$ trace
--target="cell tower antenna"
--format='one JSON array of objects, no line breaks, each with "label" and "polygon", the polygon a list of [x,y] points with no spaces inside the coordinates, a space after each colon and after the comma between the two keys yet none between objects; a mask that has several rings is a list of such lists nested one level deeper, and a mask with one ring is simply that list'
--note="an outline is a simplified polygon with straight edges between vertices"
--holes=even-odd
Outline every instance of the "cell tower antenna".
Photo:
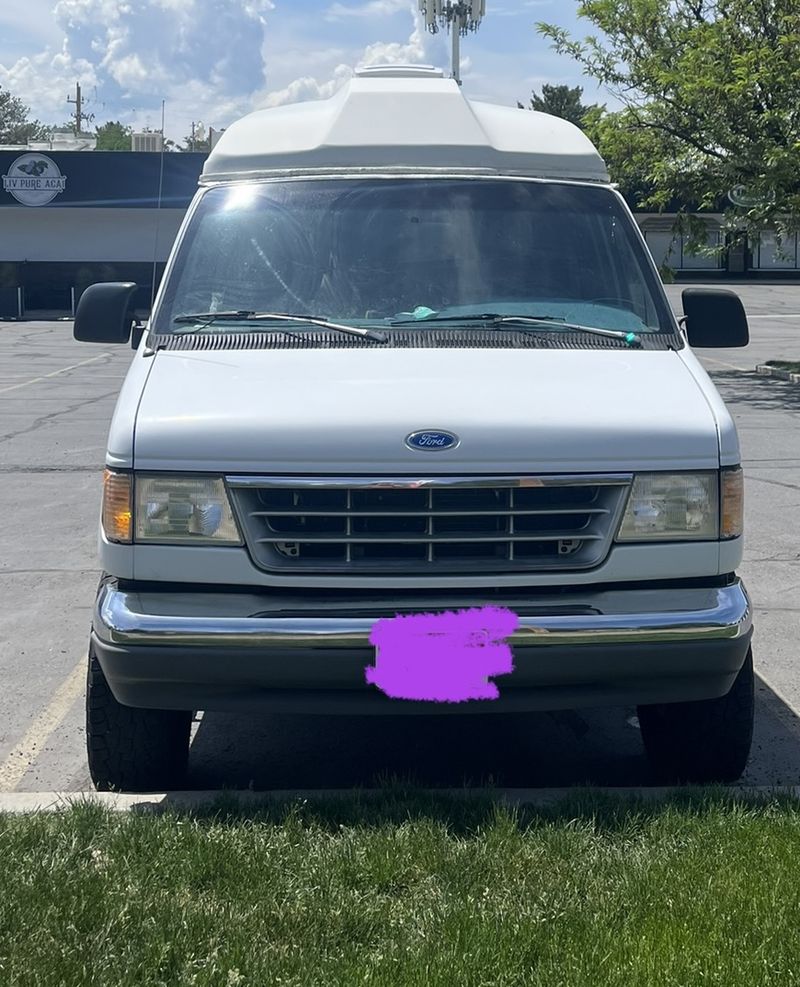
[{"label": "cell tower antenna", "polygon": [[461,38],[469,33],[477,31],[486,13],[486,0],[419,0],[419,8],[428,30],[432,33],[437,33],[440,28],[451,32],[452,40],[452,78],[461,86],[460,57]]}]

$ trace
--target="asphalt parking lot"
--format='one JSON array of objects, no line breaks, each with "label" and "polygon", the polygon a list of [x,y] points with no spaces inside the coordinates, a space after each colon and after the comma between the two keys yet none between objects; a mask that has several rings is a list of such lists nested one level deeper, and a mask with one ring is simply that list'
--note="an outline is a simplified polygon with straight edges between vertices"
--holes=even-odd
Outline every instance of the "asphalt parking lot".
[{"label": "asphalt parking lot", "polygon": [[[84,756],[83,685],[87,633],[98,574],[95,537],[106,434],[116,396],[132,354],[129,348],[75,344],[69,322],[0,323],[0,783],[0,791],[82,790],[90,787]],[[502,785],[645,784],[649,781],[633,710],[617,709],[519,718],[366,719],[204,716],[194,736],[188,786],[197,789],[221,787],[303,788],[369,785],[391,775],[445,787],[491,780]],[[794,658],[800,639],[800,524],[800,387],[754,375],[755,364],[771,358],[800,358],[800,285],[737,285],[751,318],[752,344],[748,350],[707,351],[702,358],[738,421],[747,479],[747,549],[743,573],[753,597],[757,623],[755,654],[759,679],[756,738],[745,782],[752,784],[800,784],[800,683]],[[669,286],[670,298],[679,310],[681,286]]]}]

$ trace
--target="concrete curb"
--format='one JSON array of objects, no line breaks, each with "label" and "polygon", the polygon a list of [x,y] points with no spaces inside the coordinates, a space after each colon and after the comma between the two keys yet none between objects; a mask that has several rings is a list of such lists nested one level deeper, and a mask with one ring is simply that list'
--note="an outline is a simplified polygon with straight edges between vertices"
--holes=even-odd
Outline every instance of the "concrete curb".
[{"label": "concrete curb", "polygon": [[776,378],[780,380],[789,382],[795,384],[800,384],[800,373],[796,373],[767,365],[757,365],[755,369],[757,374],[761,376]]},{"label": "concrete curb", "polygon": [[[407,793],[390,789],[338,789],[334,790],[228,791],[189,791],[165,793],[132,794],[99,792],[50,792],[0,793],[0,814],[23,814],[65,811],[76,805],[97,805],[113,812],[157,813],[173,809],[183,811],[207,808],[221,801],[245,808],[258,808],[274,802],[311,801],[358,798],[366,802],[390,797],[395,793],[400,799]],[[431,797],[444,796],[469,800],[489,797],[495,801],[512,805],[551,806],[576,797],[592,795],[649,802],[656,802],[676,794],[685,795],[710,788],[678,787],[579,788],[575,787],[531,789],[435,789],[414,790],[411,794]],[[787,797],[800,799],[800,786],[720,786],[712,790],[737,796],[764,798],[771,797]]]}]

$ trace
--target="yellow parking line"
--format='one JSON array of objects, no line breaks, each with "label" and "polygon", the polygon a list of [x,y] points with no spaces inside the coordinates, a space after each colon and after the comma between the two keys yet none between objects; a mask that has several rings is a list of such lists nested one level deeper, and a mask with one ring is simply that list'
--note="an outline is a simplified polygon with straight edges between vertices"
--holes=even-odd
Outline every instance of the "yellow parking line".
[{"label": "yellow parking line", "polygon": [[701,362],[706,363],[712,363],[718,366],[739,371],[747,372],[753,369],[735,365],[702,355],[700,358]]},{"label": "yellow parking line", "polygon": [[48,740],[64,721],[74,703],[83,691],[86,672],[86,659],[84,658],[75,667],[64,682],[58,688],[45,708],[37,715],[28,729],[0,766],[0,792],[12,792],[43,750]]},{"label": "yellow parking line", "polygon": [[111,355],[108,353],[104,353],[89,359],[88,359],[45,375],[28,380],[22,383],[3,388],[0,388],[0,394],[5,393],[46,380],[100,360]]}]

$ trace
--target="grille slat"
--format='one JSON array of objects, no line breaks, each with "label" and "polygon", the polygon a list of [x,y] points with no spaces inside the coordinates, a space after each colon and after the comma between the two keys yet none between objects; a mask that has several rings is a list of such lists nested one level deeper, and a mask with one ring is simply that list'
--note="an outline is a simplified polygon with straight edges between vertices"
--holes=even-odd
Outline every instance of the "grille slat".
[{"label": "grille slat", "polygon": [[[263,517],[340,517],[345,518],[368,517],[420,517],[427,518],[432,512],[432,508],[425,511],[320,511],[289,509],[283,510],[251,511],[249,516],[254,518]],[[608,508],[587,508],[583,509],[515,510],[460,510],[435,510],[436,517],[506,516],[512,518],[519,516],[546,516],[591,515],[610,514]]]},{"label": "grille slat", "polygon": [[[568,541],[575,538],[576,532],[562,532],[557,534],[525,535],[501,534],[476,536],[465,533],[458,535],[444,537],[435,535],[407,536],[392,534],[387,535],[377,534],[364,537],[360,536],[350,536],[334,537],[294,533],[294,539],[307,543],[344,544],[378,544],[382,543],[397,544],[431,544],[497,542],[555,542]],[[255,539],[257,544],[279,544],[287,540],[286,534]],[[598,534],[581,534],[579,538],[583,541],[603,541],[605,536]]]},{"label": "grille slat", "polygon": [[601,563],[607,555],[631,480],[627,475],[589,477],[427,478],[357,478],[352,481],[323,477],[228,478],[235,508],[254,562],[266,570],[339,573],[410,574],[534,572],[552,569],[588,569]]}]

